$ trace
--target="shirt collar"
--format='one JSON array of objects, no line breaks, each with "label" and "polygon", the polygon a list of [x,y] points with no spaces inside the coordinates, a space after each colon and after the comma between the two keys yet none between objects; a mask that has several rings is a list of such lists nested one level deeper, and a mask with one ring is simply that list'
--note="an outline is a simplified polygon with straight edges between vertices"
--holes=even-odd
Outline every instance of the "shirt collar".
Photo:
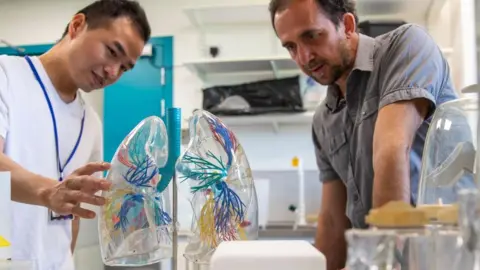
[{"label": "shirt collar", "polygon": [[371,37],[361,34],[359,34],[359,43],[357,49],[356,55],[355,62],[353,70],[370,71],[369,72],[373,71],[373,57],[375,46],[375,39]]},{"label": "shirt collar", "polygon": [[[359,41],[356,54],[354,66],[352,72],[356,70],[369,72],[373,71],[373,64],[375,45],[376,42],[374,38],[361,34],[359,34]],[[345,105],[341,95],[337,85],[329,85],[328,88],[326,98],[326,105],[328,109],[332,112],[338,111],[340,109]]]}]

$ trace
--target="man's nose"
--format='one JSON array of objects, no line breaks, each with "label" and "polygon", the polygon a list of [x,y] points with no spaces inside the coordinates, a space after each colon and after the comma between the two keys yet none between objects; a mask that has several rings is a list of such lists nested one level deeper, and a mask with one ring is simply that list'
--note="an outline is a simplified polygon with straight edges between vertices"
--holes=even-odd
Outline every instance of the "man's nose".
[{"label": "man's nose", "polygon": [[314,58],[314,57],[310,49],[304,46],[299,46],[297,50],[298,50],[298,58],[300,63],[304,66],[308,67],[308,65]]},{"label": "man's nose", "polygon": [[121,70],[121,65],[119,64],[109,64],[111,65],[106,65],[104,69],[105,76],[107,80],[113,80],[117,78],[120,74]]}]

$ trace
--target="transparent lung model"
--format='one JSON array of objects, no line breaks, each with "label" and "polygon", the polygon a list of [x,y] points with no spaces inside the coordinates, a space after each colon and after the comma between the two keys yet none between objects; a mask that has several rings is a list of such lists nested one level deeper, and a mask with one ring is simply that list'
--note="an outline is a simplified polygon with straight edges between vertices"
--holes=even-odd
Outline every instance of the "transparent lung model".
[{"label": "transparent lung model", "polygon": [[192,207],[193,212],[191,232],[184,256],[190,263],[199,264],[207,264],[216,248],[222,241],[251,240],[258,239],[258,209],[256,192],[254,182],[247,157],[241,145],[234,134],[215,116],[206,111],[197,110],[191,119],[189,128],[190,134],[189,144],[178,160],[176,166],[179,190],[187,190],[186,195]]},{"label": "transparent lung model", "polygon": [[112,266],[138,266],[150,264],[172,256],[172,224],[167,187],[172,178],[162,178],[160,171],[166,165],[168,158],[168,140],[166,128],[162,119],[152,116],[143,120],[126,136],[117,149],[111,162],[112,168],[108,171],[107,178],[113,185],[109,192],[103,192],[102,196],[107,197],[107,202],[101,209],[99,217],[99,235],[102,257],[105,264]]}]

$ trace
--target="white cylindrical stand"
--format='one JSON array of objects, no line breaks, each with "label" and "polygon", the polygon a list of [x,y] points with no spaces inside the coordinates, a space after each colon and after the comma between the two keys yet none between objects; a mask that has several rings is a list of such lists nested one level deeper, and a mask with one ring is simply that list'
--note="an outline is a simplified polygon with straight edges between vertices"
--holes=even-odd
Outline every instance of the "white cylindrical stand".
[{"label": "white cylindrical stand", "polygon": [[178,230],[177,226],[178,220],[178,197],[177,191],[178,193],[176,174],[175,172],[174,174],[172,186],[172,197],[173,205],[172,209],[173,215],[172,214],[173,229],[172,238],[173,236],[172,247],[172,270],[177,270],[178,268]]},{"label": "white cylindrical stand", "polygon": [[305,194],[305,179],[302,161],[303,160],[299,159],[297,169],[298,173],[299,187],[299,199],[297,213],[297,218],[296,227],[299,226],[306,226],[306,215]]}]

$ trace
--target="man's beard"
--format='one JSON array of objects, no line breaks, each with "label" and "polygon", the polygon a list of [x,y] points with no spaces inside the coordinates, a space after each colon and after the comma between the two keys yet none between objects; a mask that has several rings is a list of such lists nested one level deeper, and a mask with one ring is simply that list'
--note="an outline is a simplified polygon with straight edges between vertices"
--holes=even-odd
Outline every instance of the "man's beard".
[{"label": "man's beard", "polygon": [[349,55],[349,47],[344,41],[340,41],[339,44],[340,64],[332,64],[325,61],[315,59],[310,62],[306,68],[309,70],[320,65],[324,65],[324,69],[329,69],[330,78],[329,76],[327,83],[326,81],[321,82],[321,78],[316,78],[312,72],[309,72],[311,77],[316,81],[321,84],[326,85],[331,85],[338,81],[344,74],[350,70],[353,64]]}]

